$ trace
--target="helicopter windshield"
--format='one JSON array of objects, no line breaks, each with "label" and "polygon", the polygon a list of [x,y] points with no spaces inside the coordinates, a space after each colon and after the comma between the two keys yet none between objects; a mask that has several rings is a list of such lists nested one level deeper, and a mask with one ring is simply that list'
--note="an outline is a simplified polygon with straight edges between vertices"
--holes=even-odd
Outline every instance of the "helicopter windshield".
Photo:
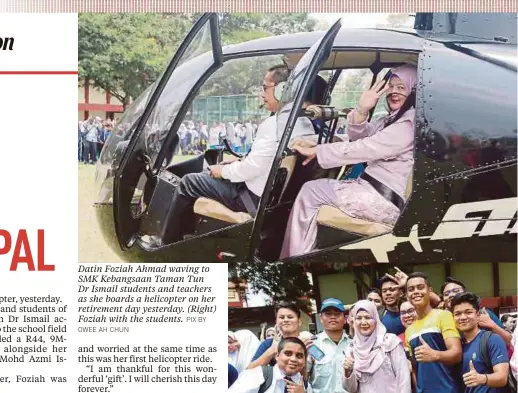
[{"label": "helicopter windshield", "polygon": [[[319,48],[322,39],[319,39],[302,57],[290,74],[283,91],[280,105],[280,109],[277,114],[277,140],[281,139],[284,132],[291,111],[293,107],[296,95],[300,88],[306,74],[309,66],[314,57],[316,52]],[[326,59],[329,54],[327,50],[322,54]]]},{"label": "helicopter windshield", "polygon": [[[195,36],[187,49],[179,61],[177,66],[169,78],[156,104],[139,135],[139,145],[145,146],[146,153],[153,164],[161,148],[164,139],[170,131],[177,132],[170,129],[180,108],[198,80],[214,63],[210,26],[208,22]],[[112,195],[113,177],[120,164],[130,140],[146,107],[162,76],[143,92],[124,113],[104,147],[97,165],[96,182],[98,198],[97,203],[109,202]]]}]

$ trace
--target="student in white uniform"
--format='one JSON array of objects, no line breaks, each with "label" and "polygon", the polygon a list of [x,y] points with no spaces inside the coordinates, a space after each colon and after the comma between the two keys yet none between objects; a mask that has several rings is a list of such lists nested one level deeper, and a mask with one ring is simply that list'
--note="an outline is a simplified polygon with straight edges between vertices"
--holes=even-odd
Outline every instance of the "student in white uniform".
[{"label": "student in white uniform", "polygon": [[[320,322],[325,330],[309,340],[304,341],[310,353],[308,357],[308,365],[309,379],[313,389],[313,393],[347,393],[342,384],[343,374],[343,364],[346,357],[350,354],[352,347],[352,341],[344,331],[344,327],[346,320],[345,314],[346,310],[344,304],[340,299],[332,298],[323,300],[320,311]],[[309,349],[314,345],[313,352]]]},{"label": "student in white uniform", "polygon": [[276,358],[277,362],[275,366],[265,366],[247,370],[241,373],[239,377],[229,390],[232,393],[297,393],[312,392],[311,388],[303,379],[302,372],[306,364],[307,354],[307,350],[303,342],[299,338],[290,337],[280,341]]}]

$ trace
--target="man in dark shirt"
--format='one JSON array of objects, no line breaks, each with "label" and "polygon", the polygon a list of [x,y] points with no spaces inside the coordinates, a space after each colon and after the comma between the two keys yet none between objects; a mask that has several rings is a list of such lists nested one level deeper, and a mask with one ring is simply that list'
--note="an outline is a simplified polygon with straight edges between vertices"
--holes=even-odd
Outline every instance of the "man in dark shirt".
[{"label": "man in dark shirt", "polygon": [[[510,346],[512,338],[511,333],[507,332],[499,319],[491,310],[484,308],[480,309],[480,315],[478,319],[478,326],[485,330],[489,330],[500,336],[504,341],[507,346]],[[451,302],[455,295],[466,292],[466,285],[462,282],[451,277],[448,277],[440,289],[443,296],[445,308],[453,313]]]},{"label": "man in dark shirt", "polygon": [[506,345],[501,337],[493,333],[489,336],[485,350],[485,354],[481,353],[484,349],[481,342],[486,331],[479,329],[478,320],[480,316],[480,307],[478,297],[471,293],[465,292],[456,295],[451,301],[451,305],[456,326],[462,335],[462,345],[463,355],[462,368],[464,393],[504,393],[503,389],[507,384],[509,369],[509,360]]},{"label": "man in dark shirt", "polygon": [[[405,331],[405,328],[401,322],[399,307],[405,291],[406,293],[406,284],[408,279],[408,275],[397,267],[393,267],[396,271],[395,275],[386,274],[381,280],[381,289],[382,299],[385,306],[385,309],[381,315],[381,319],[387,330],[387,332],[395,334],[399,336]],[[437,307],[441,301],[440,297],[431,290],[430,293],[430,302],[432,307]]]},{"label": "man in dark shirt", "polygon": [[394,334],[398,336],[405,331],[405,328],[401,322],[399,308],[400,301],[402,296],[402,291],[399,283],[392,278],[385,275],[380,281],[381,283],[381,294],[383,302],[385,306],[385,310],[382,315],[382,323],[386,328],[388,333]]}]

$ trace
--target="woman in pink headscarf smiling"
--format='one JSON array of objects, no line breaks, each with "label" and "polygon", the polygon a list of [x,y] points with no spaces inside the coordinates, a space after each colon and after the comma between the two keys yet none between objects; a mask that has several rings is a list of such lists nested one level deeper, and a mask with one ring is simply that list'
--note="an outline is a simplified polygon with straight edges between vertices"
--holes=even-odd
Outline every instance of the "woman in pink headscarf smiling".
[{"label": "woman in pink headscarf smiling", "polygon": [[[319,208],[324,205],[329,205],[337,208],[354,218],[394,225],[406,200],[405,192],[408,180],[413,168],[414,129],[415,115],[415,91],[417,76],[416,66],[405,65],[391,70],[393,74],[385,87],[383,81],[376,83],[360,97],[357,107],[349,113],[347,130],[349,141],[316,145],[308,140],[295,140],[291,148],[306,157],[304,165],[316,158],[321,168],[331,168],[367,162],[367,168],[359,178],[351,180],[320,179],[307,182],[302,188],[293,206],[288,223],[281,254],[281,259],[310,252],[315,248],[317,233],[317,217]],[[384,93],[391,113],[371,123],[367,122],[370,110],[374,108]]]},{"label": "woman in pink headscarf smiling", "polygon": [[353,352],[344,360],[344,373],[343,388],[350,393],[411,393],[410,374],[406,357],[402,343],[396,335],[386,332],[386,328],[381,322],[375,305],[367,300],[361,300],[355,304],[353,315],[355,334],[353,341]]}]

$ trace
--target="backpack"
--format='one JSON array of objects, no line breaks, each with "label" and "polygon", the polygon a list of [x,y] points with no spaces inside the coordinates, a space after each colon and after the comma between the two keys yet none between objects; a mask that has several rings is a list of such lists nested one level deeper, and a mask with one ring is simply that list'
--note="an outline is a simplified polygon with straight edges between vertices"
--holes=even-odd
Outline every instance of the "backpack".
[{"label": "backpack", "polygon": [[[262,367],[261,365],[264,380],[263,384],[259,387],[258,393],[265,393],[270,387],[273,381],[273,367],[269,365],[263,365]],[[308,386],[308,385],[307,381],[304,381],[304,387],[306,391]]]},{"label": "backpack", "polygon": [[[489,339],[493,332],[489,331],[484,331],[479,345],[479,351],[485,364],[488,368],[492,369],[492,365],[489,357],[488,344]],[[511,393],[517,393],[517,382],[510,368],[509,370],[507,386],[504,388],[506,392]]]}]

